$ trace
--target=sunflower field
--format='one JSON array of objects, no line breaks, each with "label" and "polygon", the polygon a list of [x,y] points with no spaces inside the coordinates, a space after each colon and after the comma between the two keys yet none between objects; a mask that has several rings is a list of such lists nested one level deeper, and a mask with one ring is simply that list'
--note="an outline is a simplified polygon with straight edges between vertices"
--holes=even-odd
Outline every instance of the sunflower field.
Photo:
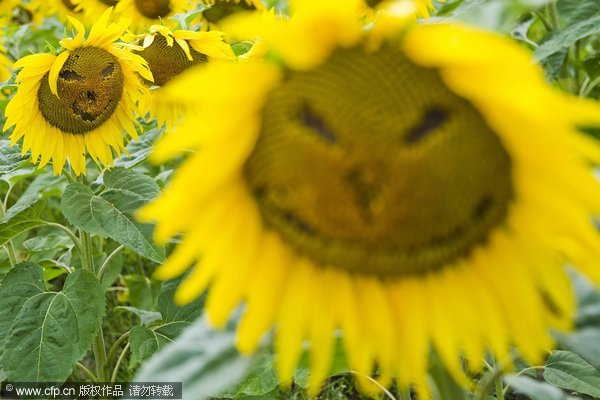
[{"label": "sunflower field", "polygon": [[600,399],[600,0],[0,0],[0,395],[2,399],[152,399],[551,400]]}]

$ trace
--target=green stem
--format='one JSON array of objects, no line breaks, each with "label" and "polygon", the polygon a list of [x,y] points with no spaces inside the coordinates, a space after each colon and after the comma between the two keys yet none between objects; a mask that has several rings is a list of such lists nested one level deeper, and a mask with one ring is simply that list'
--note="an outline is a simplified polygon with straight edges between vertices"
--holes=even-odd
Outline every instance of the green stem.
[{"label": "green stem", "polygon": [[115,355],[123,341],[125,341],[129,336],[129,332],[126,332],[118,338],[112,346],[108,353],[106,364],[108,366],[110,366]]},{"label": "green stem", "polygon": [[80,228],[79,230],[81,249],[80,255],[83,268],[95,274],[93,262],[92,249],[91,238],[89,234]]},{"label": "green stem", "polygon": [[79,369],[81,369],[91,382],[97,382],[97,378],[96,377],[89,369],[79,362],[76,364]]},{"label": "green stem", "polygon": [[7,252],[11,266],[12,267],[13,267],[18,263],[14,247],[12,243],[12,241],[10,241],[4,246]]},{"label": "green stem", "polygon": [[100,327],[99,331],[95,339],[93,346],[94,355],[96,364],[96,374],[99,382],[107,382],[108,376],[106,373],[106,351],[105,347],[102,327]]},{"label": "green stem", "polygon": [[600,77],[597,77],[586,86],[585,87],[585,88],[581,90],[580,95],[582,97],[587,97],[591,92],[594,88],[600,84]]},{"label": "green stem", "polygon": [[503,383],[502,374],[501,374],[494,380],[495,385],[496,397],[497,400],[504,400],[504,394]]},{"label": "green stem", "polygon": [[[96,373],[97,377],[100,382],[106,382],[108,377],[105,372],[106,364],[106,351],[105,347],[102,327],[101,326],[93,344],[93,349],[96,365]],[[91,238],[89,234],[82,229],[79,230],[81,246],[81,251],[80,255],[83,268],[89,272],[94,273],[93,259]]]},{"label": "green stem", "polygon": [[110,262],[119,252],[125,248],[126,247],[122,245],[118,247],[105,259],[105,260],[100,268],[98,272],[98,281],[102,281],[104,275],[106,270],[107,269]]},{"label": "green stem", "polygon": [[122,362],[124,359],[125,355],[129,349],[130,347],[130,343],[127,343],[127,344],[121,353],[113,370],[113,372],[111,376],[111,381],[109,382],[114,383],[116,380],[118,371]]},{"label": "green stem", "polygon": [[[5,245],[11,267],[14,267],[18,262],[15,249],[11,239]],[[0,218],[3,218],[6,212],[7,207],[7,203],[10,191],[12,187],[9,187],[8,192],[7,190],[6,196],[3,203],[0,203]]]},{"label": "green stem", "polygon": [[81,256],[83,252],[80,241],[74,233],[67,227],[61,224],[47,221],[44,221],[45,225],[49,227],[54,227],[61,230],[66,233],[73,242],[77,250],[80,255]]},{"label": "green stem", "polygon": [[551,25],[553,30],[557,30],[560,29],[561,25],[559,14],[557,8],[556,1],[551,1],[546,7],[547,12],[549,21],[548,21]]}]

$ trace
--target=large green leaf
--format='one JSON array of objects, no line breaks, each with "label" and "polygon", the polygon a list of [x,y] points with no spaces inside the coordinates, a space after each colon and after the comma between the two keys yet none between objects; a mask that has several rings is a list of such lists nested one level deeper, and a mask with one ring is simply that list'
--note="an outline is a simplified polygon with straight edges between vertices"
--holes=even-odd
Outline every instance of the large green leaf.
[{"label": "large green leaf", "polygon": [[158,307],[164,322],[184,321],[191,322],[197,319],[202,312],[204,301],[204,295],[190,303],[183,306],[179,305],[174,302],[174,295],[178,285],[182,279],[178,279],[166,282],[163,282],[158,300]]},{"label": "large green leaf", "polygon": [[17,265],[9,272],[0,285],[0,307],[3,311],[0,318],[0,348],[4,348],[1,358],[1,365],[9,379],[16,381],[40,381],[63,382],[71,373],[77,361],[84,357],[100,326],[105,310],[104,293],[96,277],[90,272],[83,270],[75,271],[67,277],[62,292],[48,292],[45,287],[42,268],[35,264],[28,262]]},{"label": "large green leaf", "polygon": [[0,179],[6,182],[10,185],[15,179],[19,179],[21,177],[30,175],[35,171],[35,167],[27,162],[21,154],[21,148],[17,145],[11,146],[9,140],[0,140]]},{"label": "large green leaf", "polygon": [[162,262],[165,258],[164,248],[152,242],[153,226],[148,224],[141,224],[135,220],[134,213],[138,208],[152,199],[158,194],[159,188],[152,178],[139,172],[118,168],[105,173],[104,180],[105,188],[100,194],[96,194],[88,187],[79,183],[71,183],[66,189],[62,199],[62,210],[70,223],[98,236],[109,237],[139,254],[155,262]]},{"label": "large green leaf", "polygon": [[252,359],[240,355],[235,348],[235,333],[226,331],[217,332],[208,327],[202,317],[188,327],[174,342],[167,345],[158,353],[142,366],[134,381],[146,382],[159,381],[167,382],[172,381],[183,382],[183,398],[188,399],[203,400],[217,395],[238,382],[246,375],[252,364]]},{"label": "large green leaf", "polygon": [[279,381],[274,367],[275,357],[272,353],[266,353],[261,356],[253,365],[248,374],[240,385],[221,393],[219,397],[231,398],[235,399],[240,398],[245,398],[249,396],[264,396],[274,391],[278,387]]},{"label": "large green leaf", "polygon": [[178,335],[191,324],[185,322],[172,322],[153,329],[143,326],[135,326],[130,332],[130,342],[132,353],[131,366],[150,358],[155,353],[161,349],[167,344],[173,342]]},{"label": "large green leaf", "polygon": [[[133,356],[131,360],[132,365],[145,360],[161,349],[164,345],[172,341],[178,336],[180,332],[201,315],[204,301],[204,296],[203,296],[188,304],[181,306],[176,304],[173,297],[177,287],[181,280],[177,280],[169,281],[162,284],[161,291],[158,297],[158,307],[162,324],[151,328],[145,326],[136,326],[131,330],[130,337],[130,343]],[[131,310],[140,316],[143,325],[144,325],[144,319],[149,314],[142,314],[142,310]]]},{"label": "large green leaf", "polygon": [[580,356],[595,368],[600,370],[600,346],[597,345],[600,343],[600,329],[597,327],[587,327],[568,335],[556,332],[555,331],[554,336],[561,348],[572,351]]},{"label": "large green leaf", "polygon": [[549,383],[557,387],[585,394],[594,397],[600,397],[600,372],[576,354],[569,351],[560,350],[552,353],[546,363],[544,371],[544,379]]},{"label": "large green leaf", "polygon": [[5,244],[14,237],[30,229],[43,225],[44,223],[40,217],[40,215],[46,205],[41,201],[36,203],[31,207],[16,213],[8,222],[0,223],[0,246]]},{"label": "large green leaf", "polygon": [[559,389],[547,383],[538,381],[526,376],[509,375],[504,378],[507,384],[508,384],[517,392],[526,395],[532,400],[577,400],[577,398],[567,395]]},{"label": "large green leaf", "polygon": [[583,0],[578,2],[576,9],[572,11],[566,25],[562,30],[555,32],[535,50],[534,56],[539,60],[543,60],[562,49],[568,48],[581,39],[595,34],[600,33],[600,1],[596,0]]},{"label": "large green leaf", "polygon": [[144,132],[137,141],[132,141],[127,144],[127,153],[124,153],[120,158],[115,161],[115,166],[127,168],[131,168],[145,160],[150,154],[153,148],[153,144],[160,134],[160,130],[155,127]]}]

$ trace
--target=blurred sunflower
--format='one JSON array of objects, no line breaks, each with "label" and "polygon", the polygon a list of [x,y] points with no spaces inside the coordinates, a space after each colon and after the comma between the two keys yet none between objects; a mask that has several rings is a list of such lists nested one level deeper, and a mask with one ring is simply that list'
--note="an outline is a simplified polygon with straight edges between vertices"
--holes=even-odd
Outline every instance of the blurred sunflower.
[{"label": "blurred sunflower", "polygon": [[80,5],[79,4],[80,0],[54,0],[50,1],[40,1],[35,4],[35,14],[44,16],[45,17],[55,16],[60,20],[66,22],[70,21],[70,18],[76,18],[86,26],[91,25],[92,22],[96,20],[97,15],[91,19],[87,19]]},{"label": "blurred sunflower", "polygon": [[2,35],[0,31],[0,82],[3,82],[11,78],[11,69],[13,64],[6,54],[7,53],[6,48],[2,46]]},{"label": "blurred sunflower", "polygon": [[69,18],[77,33],[74,38],[64,38],[60,43],[64,50],[56,56],[51,54],[36,54],[24,57],[15,63],[15,68],[23,68],[17,75],[18,90],[7,106],[4,131],[15,126],[10,138],[13,145],[23,137],[23,154],[31,149],[32,161],[42,167],[52,160],[54,173],[60,174],[67,158],[76,175],[86,173],[86,151],[98,165],[111,166],[115,156],[124,150],[122,129],[134,138],[138,137],[134,126],[136,103],[148,95],[147,90],[138,77],[137,73],[149,81],[153,79],[143,58],[132,53],[121,44],[115,42],[127,30],[127,22],[109,23],[111,10],[107,10],[92,27],[88,37],[84,39],[85,29],[79,21]]},{"label": "blurred sunflower", "polygon": [[102,15],[108,8],[116,6],[119,0],[77,0],[77,9],[81,9],[85,16],[86,20],[95,20],[98,15]]},{"label": "blurred sunflower", "polygon": [[119,0],[115,8],[115,12],[123,16],[131,19],[132,23],[132,29],[138,32],[142,31],[150,26],[159,22],[164,25],[173,27],[178,23],[170,17],[176,14],[185,12],[188,7],[188,0]]},{"label": "blurred sunflower", "polygon": [[261,0],[202,0],[200,3],[208,7],[199,15],[203,30],[208,30],[219,29],[219,25],[225,18],[237,13],[245,11],[259,11],[267,9]]},{"label": "blurred sunflower", "polygon": [[152,118],[156,118],[160,126],[166,125],[167,129],[171,130],[179,121],[184,114],[188,111],[185,106],[188,103],[174,103],[162,98],[160,88],[174,78],[192,66],[206,63],[210,59],[226,59],[233,60],[235,57],[231,48],[223,39],[224,33],[216,31],[206,32],[195,32],[187,30],[174,30],[162,25],[151,25],[148,33],[133,36],[142,49],[134,52],[145,59],[154,79],[153,82],[146,82],[151,87],[150,106],[150,113]]},{"label": "blurred sunflower", "polygon": [[[378,11],[396,7],[402,3],[407,3],[414,7],[416,15],[417,15],[423,18],[428,18],[431,11],[435,10],[432,0],[365,0],[365,3],[368,9]],[[446,0],[441,0],[439,1],[443,2]]]},{"label": "blurred sunflower", "polygon": [[156,239],[162,242],[182,231],[182,241],[155,274],[164,279],[176,277],[195,264],[175,294],[178,302],[188,302],[210,287],[206,308],[209,319],[220,328],[240,301],[247,304],[238,328],[238,348],[246,354],[255,350],[262,335],[274,325],[278,372],[283,381],[291,377],[308,340],[312,383],[316,388],[330,371],[336,331],[340,333],[350,367],[365,377],[377,367],[384,384],[396,376],[403,387],[411,385],[426,398],[428,362],[431,346],[459,384],[470,385],[462,366],[478,371],[487,350],[503,360],[513,345],[522,357],[535,364],[553,345],[548,328],[569,329],[574,308],[572,288],[563,268],[568,261],[600,283],[600,238],[591,217],[600,215],[600,183],[592,174],[592,164],[600,162],[600,147],[576,127],[600,124],[600,105],[565,95],[546,85],[543,71],[532,63],[530,55],[508,39],[469,27],[445,24],[415,26],[379,39],[379,47],[364,46],[374,39],[359,24],[361,5],[358,1],[296,0],[294,19],[261,28],[271,54],[262,61],[208,66],[191,72],[163,95],[200,104],[200,112],[181,125],[179,134],[163,137],[152,157],[159,163],[188,149],[198,149],[177,171],[163,194],[139,214],[143,220],[157,220]]}]

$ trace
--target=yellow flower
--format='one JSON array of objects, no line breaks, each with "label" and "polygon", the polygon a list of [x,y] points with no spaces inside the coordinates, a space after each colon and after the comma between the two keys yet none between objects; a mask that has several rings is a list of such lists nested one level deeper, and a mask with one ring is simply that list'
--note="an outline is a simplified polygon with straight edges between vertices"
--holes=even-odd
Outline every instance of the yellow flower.
[{"label": "yellow flower", "polygon": [[[436,10],[431,0],[365,0],[367,8],[378,11],[395,8],[402,7],[410,7],[414,8],[416,14],[423,18],[428,18],[431,11]],[[446,0],[441,0],[442,3]]]},{"label": "yellow flower", "polygon": [[231,48],[223,39],[224,34],[218,31],[204,32],[195,32],[187,30],[174,30],[162,25],[151,25],[148,33],[135,36],[137,41],[141,46],[141,50],[134,52],[146,60],[154,78],[154,82],[146,82],[151,86],[150,107],[151,118],[157,118],[160,126],[166,124],[167,129],[171,130],[188,111],[184,104],[170,102],[162,99],[160,88],[189,68],[196,65],[204,64],[210,59],[216,59],[233,60],[235,57]]},{"label": "yellow flower", "polygon": [[188,6],[187,0],[119,0],[115,8],[115,12],[123,16],[132,20],[132,28],[138,32],[143,30],[154,24],[159,23],[172,27],[176,25],[176,21],[170,18],[174,15],[185,12]]},{"label": "yellow flower", "polygon": [[119,0],[75,0],[77,10],[82,10],[86,21],[95,21],[98,15],[102,15],[107,9],[116,6]]},{"label": "yellow flower", "polygon": [[3,82],[11,78],[11,71],[13,64],[6,54],[6,48],[1,44],[3,38],[0,32],[0,82]]},{"label": "yellow flower", "polygon": [[145,62],[140,56],[133,54],[120,43],[115,42],[127,30],[127,24],[122,22],[108,24],[112,10],[108,9],[91,28],[88,38],[84,39],[85,29],[79,21],[68,17],[78,34],[73,38],[64,38],[60,43],[64,50],[57,55],[40,53],[24,57],[15,63],[15,68],[23,68],[17,76],[18,90],[7,106],[4,131],[15,126],[10,137],[13,145],[23,137],[23,154],[31,149],[32,161],[42,167],[52,160],[54,174],[60,174],[67,158],[75,174],[86,174],[86,152],[100,165],[111,166],[115,157],[124,150],[122,131],[126,131],[129,136],[136,138],[135,119],[136,102],[143,100],[148,94],[137,73],[148,80],[153,80]]},{"label": "yellow flower", "polygon": [[237,13],[246,11],[261,11],[266,9],[265,5],[259,0],[203,0],[199,2],[207,7],[201,14],[199,18],[202,23],[202,29],[207,30],[220,29],[220,23],[226,18]]},{"label": "yellow flower", "polygon": [[194,265],[176,293],[177,302],[188,302],[210,287],[206,308],[209,320],[220,328],[240,301],[247,304],[238,328],[238,348],[246,354],[255,351],[262,335],[274,326],[279,378],[290,380],[307,340],[314,389],[327,377],[338,330],[351,368],[366,377],[377,367],[385,385],[391,377],[427,396],[428,355],[432,346],[457,381],[467,387],[470,383],[463,370],[463,356],[470,370],[479,371],[487,349],[502,360],[513,345],[522,357],[534,363],[553,345],[548,330],[570,328],[574,305],[570,282],[563,268],[568,261],[600,283],[600,239],[591,217],[600,215],[600,185],[590,165],[600,162],[600,147],[576,127],[600,124],[600,107],[595,103],[566,96],[547,85],[542,70],[533,64],[530,55],[505,37],[459,25],[420,25],[389,37],[373,49],[369,31],[361,31],[359,2],[297,0],[292,21],[282,21],[264,30],[270,54],[262,62],[212,65],[189,73],[163,95],[199,104],[199,112],[158,143],[153,158],[158,163],[189,150],[196,150],[176,172],[164,194],[142,210],[141,219],[157,221],[156,239],[162,242],[181,231],[182,241],[155,274],[162,279],[174,278]]}]

